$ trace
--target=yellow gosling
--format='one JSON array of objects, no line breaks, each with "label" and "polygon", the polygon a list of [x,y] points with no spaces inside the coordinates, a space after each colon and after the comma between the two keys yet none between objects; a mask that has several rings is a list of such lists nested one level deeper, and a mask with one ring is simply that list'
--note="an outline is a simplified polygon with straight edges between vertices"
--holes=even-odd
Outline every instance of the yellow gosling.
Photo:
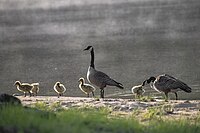
[{"label": "yellow gosling", "polygon": [[57,94],[58,94],[58,98],[61,96],[63,96],[63,94],[66,90],[65,86],[59,82],[56,82],[54,86],[54,89]]},{"label": "yellow gosling", "polygon": [[39,83],[34,83],[30,84],[34,86],[33,87],[31,91],[30,91],[33,96],[37,96],[37,95],[39,91]]},{"label": "yellow gosling", "polygon": [[14,84],[16,87],[18,91],[23,92],[25,97],[26,97],[26,93],[29,93],[31,98],[31,91],[33,87],[33,85],[26,83],[21,83],[20,81],[16,81]]},{"label": "yellow gosling", "polygon": [[132,88],[132,92],[135,96],[135,98],[141,98],[139,97],[143,96],[144,92],[145,94],[145,89],[144,91],[143,86],[145,85],[146,79],[141,85],[133,86]]},{"label": "yellow gosling", "polygon": [[85,84],[85,82],[84,78],[81,78],[77,81],[79,81],[79,87],[82,92],[84,92],[89,98],[89,94],[92,93],[93,97],[94,97],[95,86],[94,88],[93,86],[89,84]]}]

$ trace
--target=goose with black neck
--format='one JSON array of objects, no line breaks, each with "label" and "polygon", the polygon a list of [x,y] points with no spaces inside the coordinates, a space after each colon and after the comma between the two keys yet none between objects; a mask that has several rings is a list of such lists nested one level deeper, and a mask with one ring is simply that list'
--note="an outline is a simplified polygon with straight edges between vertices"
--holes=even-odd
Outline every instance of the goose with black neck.
[{"label": "goose with black neck", "polygon": [[146,80],[148,84],[152,82],[151,87],[152,88],[159,92],[164,92],[165,96],[166,96],[166,100],[168,100],[168,93],[171,92],[175,94],[176,98],[176,100],[178,100],[178,96],[177,92],[179,91],[183,91],[189,93],[193,92],[192,91],[192,89],[186,84],[178,79],[167,74],[163,74],[161,75],[156,76],[158,77],[153,77],[153,76]]},{"label": "goose with black neck", "polygon": [[124,88],[122,84],[116,81],[111,78],[106,74],[102,72],[95,69],[94,60],[94,48],[92,46],[89,46],[83,50],[90,50],[91,58],[90,66],[89,67],[87,73],[87,79],[90,83],[95,85],[96,86],[100,88],[100,97],[103,98],[104,98],[104,89],[107,85],[110,86],[115,86],[121,89],[123,89]]}]

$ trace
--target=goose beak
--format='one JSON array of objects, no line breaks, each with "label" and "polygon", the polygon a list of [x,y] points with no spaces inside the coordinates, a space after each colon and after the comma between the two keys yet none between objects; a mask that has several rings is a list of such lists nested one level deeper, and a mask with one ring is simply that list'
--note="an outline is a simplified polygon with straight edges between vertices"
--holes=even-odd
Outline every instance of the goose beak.
[{"label": "goose beak", "polygon": [[88,47],[83,50],[83,51],[88,50],[91,48],[92,48],[92,46],[88,46]]}]

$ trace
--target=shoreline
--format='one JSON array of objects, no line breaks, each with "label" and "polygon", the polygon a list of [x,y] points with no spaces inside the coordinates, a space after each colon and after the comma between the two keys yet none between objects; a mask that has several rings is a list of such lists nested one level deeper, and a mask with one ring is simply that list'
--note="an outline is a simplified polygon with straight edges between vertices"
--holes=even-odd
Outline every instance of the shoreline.
[{"label": "shoreline", "polygon": [[75,108],[90,107],[97,108],[97,109],[102,107],[109,108],[110,108],[112,113],[116,113],[125,115],[126,116],[131,114],[138,110],[142,113],[139,114],[142,115],[152,108],[161,108],[166,107],[172,109],[172,111],[166,111],[165,114],[166,117],[176,118],[180,118],[181,116],[192,117],[199,114],[200,110],[200,100],[168,100],[170,101],[166,102],[163,100],[159,100],[147,102],[137,100],[133,99],[120,99],[108,98],[102,99],[96,98],[76,97],[61,97],[59,98],[55,96],[39,96],[33,97],[15,96],[21,100],[23,105],[26,106],[31,106],[38,102],[43,102],[48,106],[52,105],[51,104],[59,102],[61,106],[65,109]]}]

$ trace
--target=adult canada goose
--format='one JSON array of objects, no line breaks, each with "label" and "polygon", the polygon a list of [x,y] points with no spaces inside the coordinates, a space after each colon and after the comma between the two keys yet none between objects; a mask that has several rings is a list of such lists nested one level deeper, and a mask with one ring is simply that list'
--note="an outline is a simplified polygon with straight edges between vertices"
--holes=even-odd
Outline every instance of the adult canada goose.
[{"label": "adult canada goose", "polygon": [[59,82],[56,82],[54,86],[54,89],[57,94],[58,94],[58,98],[63,95],[63,94],[66,90],[65,86]]},{"label": "adult canada goose", "polygon": [[89,46],[83,50],[90,50],[91,56],[91,62],[87,72],[87,79],[90,83],[95,85],[100,88],[100,97],[103,98],[104,98],[104,89],[107,85],[111,86],[115,86],[121,89],[123,89],[123,85],[120,83],[112,79],[106,74],[102,72],[95,69],[94,60],[94,48],[92,46]]},{"label": "adult canada goose", "polygon": [[138,99],[140,97],[144,94],[145,90],[144,91],[143,87],[145,84],[146,80],[144,81],[143,82],[143,83],[139,85],[135,86],[132,87],[132,92],[135,96],[135,99],[137,95]]},{"label": "adult canada goose", "polygon": [[147,80],[148,85],[151,81],[152,83],[151,88],[152,88],[159,92],[164,92],[166,97],[166,101],[168,98],[168,94],[169,92],[173,92],[175,94],[176,98],[177,101],[178,98],[177,91],[181,91],[182,90],[188,93],[191,93],[191,88],[186,84],[178,79],[166,74],[162,74],[164,75],[160,75],[156,77],[151,77],[148,79]]},{"label": "adult canada goose", "polygon": [[89,98],[89,93],[92,93],[93,97],[94,97],[95,86],[94,88],[92,85],[88,84],[86,84],[84,78],[80,78],[79,81],[79,87],[83,93],[84,91],[85,95],[86,93]]},{"label": "adult canada goose", "polygon": [[29,93],[31,98],[31,91],[33,87],[33,85],[26,83],[22,83],[19,81],[17,81],[13,84],[17,86],[16,87],[19,91],[23,92],[25,97],[26,97],[26,93]]},{"label": "adult canada goose", "polygon": [[37,96],[37,95],[39,91],[39,83],[34,83],[30,84],[34,86],[33,87],[31,91],[30,91],[33,96]]}]

